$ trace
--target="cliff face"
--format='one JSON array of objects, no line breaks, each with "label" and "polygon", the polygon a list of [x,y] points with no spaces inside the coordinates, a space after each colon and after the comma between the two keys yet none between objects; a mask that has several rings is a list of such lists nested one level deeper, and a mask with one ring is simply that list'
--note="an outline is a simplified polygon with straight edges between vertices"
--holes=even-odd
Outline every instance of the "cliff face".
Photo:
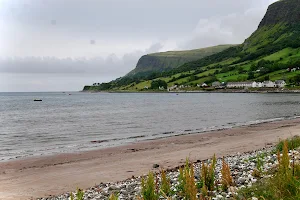
[{"label": "cliff face", "polygon": [[128,74],[127,76],[135,75],[138,73],[146,73],[166,71],[176,68],[188,62],[200,59],[204,57],[209,56],[222,51],[234,45],[220,45],[218,46],[217,46],[205,48],[193,50],[183,51],[173,51],[157,53],[150,54],[142,56],[139,60],[135,69]]},{"label": "cliff face", "polygon": [[262,51],[264,49],[271,49],[270,53],[277,51],[284,48],[291,47],[297,47],[300,41],[299,32],[300,34],[300,0],[282,0],[274,3],[270,5],[264,17],[260,23],[258,29],[244,42],[243,47],[244,51],[249,53],[258,51],[258,50]]},{"label": "cliff face", "polygon": [[293,24],[300,23],[300,0],[281,0],[270,5],[265,16],[261,22],[259,26],[260,29],[264,26],[274,25],[280,23]]},{"label": "cliff face", "polygon": [[163,71],[172,69],[182,65],[183,64],[190,61],[197,59],[192,56],[176,55],[171,56],[165,55],[162,52],[162,55],[154,55],[156,54],[145,55],[140,58],[134,71],[134,73],[142,72],[159,71]]}]

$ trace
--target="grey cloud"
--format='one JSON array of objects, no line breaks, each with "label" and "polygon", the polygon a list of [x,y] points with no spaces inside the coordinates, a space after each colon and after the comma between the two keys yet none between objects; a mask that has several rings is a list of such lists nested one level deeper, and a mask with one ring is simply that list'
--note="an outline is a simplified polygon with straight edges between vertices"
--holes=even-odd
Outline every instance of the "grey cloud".
[{"label": "grey cloud", "polygon": [[33,73],[31,74],[47,73],[51,74],[55,73],[59,74],[63,73],[76,74],[78,73],[97,74],[100,76],[122,76],[129,72],[132,68],[133,69],[137,61],[142,55],[159,51],[163,46],[161,43],[155,43],[144,51],[137,51],[125,54],[125,55],[119,58],[114,54],[109,55],[105,58],[101,57],[85,58],[64,58],[62,59],[54,57],[24,57],[26,58],[15,57],[13,58],[0,60],[0,73]]},{"label": "grey cloud", "polygon": [[15,58],[13,59],[0,61],[0,72],[5,73],[19,73],[17,74],[26,73],[30,73],[34,74],[41,73],[47,73],[51,74],[56,73],[56,74],[65,73],[73,74],[84,73],[97,73],[102,76],[120,75],[124,74],[133,66],[127,67],[123,65],[130,59],[130,56],[125,58],[124,60],[119,58],[112,54],[104,59],[99,57],[88,59],[80,58],[82,59],[74,59],[68,58],[64,59],[43,57],[45,58],[36,57],[28,58]]},{"label": "grey cloud", "polygon": [[177,35],[188,32],[192,29],[199,19],[219,15],[221,16],[230,13],[235,13],[242,12],[253,4],[261,2],[261,0],[246,1],[234,0],[212,0],[208,1],[202,0],[141,0],[66,0],[45,0],[41,1],[31,0],[3,0],[8,8],[1,16],[7,20],[34,27],[38,29],[47,29],[51,30],[55,29],[70,33],[75,36],[82,35],[83,32],[92,36],[94,32],[101,36],[131,36],[152,35],[156,36],[158,34],[166,36],[170,34]]},{"label": "grey cloud", "polygon": [[111,80],[115,77],[105,76],[107,77],[101,77],[97,74],[52,74],[46,73],[48,74],[35,74],[27,73],[29,74],[4,73],[0,73],[0,92],[27,92],[50,91],[78,91],[82,89],[84,85],[89,84],[96,82],[106,82]]},{"label": "grey cloud", "polygon": [[159,43],[156,43],[152,45],[147,49],[146,50],[145,52],[146,54],[151,53],[157,52],[163,48],[163,44],[158,42]]},{"label": "grey cloud", "polygon": [[190,34],[190,38],[178,44],[179,47],[185,49],[204,47],[216,45],[221,44],[239,44],[243,42],[247,38],[256,30],[260,21],[263,17],[265,13],[267,7],[271,1],[267,1],[269,2],[261,6],[245,10],[243,13],[233,13],[223,16],[212,17],[208,18],[200,19],[192,34]]},{"label": "grey cloud", "polygon": [[[0,61],[0,91],[9,88],[10,83],[19,86],[18,78],[14,78],[15,82],[11,83],[8,76],[19,77],[20,82],[29,87],[40,89],[42,86],[48,90],[59,87],[54,80],[57,76],[69,83],[66,87],[77,91],[79,84],[106,81],[122,76],[134,68],[141,55],[164,50],[200,48],[207,46],[229,43],[240,43],[254,31],[265,12],[268,5],[276,0],[253,0],[249,1],[237,0],[107,0],[0,0],[0,56],[4,57]],[[45,80],[46,74],[51,78],[48,83],[38,84],[42,73]],[[78,85],[73,82],[82,74],[85,78],[78,78]],[[7,55],[16,59],[6,59]]]}]

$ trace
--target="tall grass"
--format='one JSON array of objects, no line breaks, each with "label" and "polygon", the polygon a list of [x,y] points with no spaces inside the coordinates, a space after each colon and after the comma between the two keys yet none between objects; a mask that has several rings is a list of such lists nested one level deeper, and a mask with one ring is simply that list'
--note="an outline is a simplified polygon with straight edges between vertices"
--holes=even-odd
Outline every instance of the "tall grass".
[{"label": "tall grass", "polygon": [[171,182],[170,178],[166,176],[166,173],[162,168],[161,173],[161,183],[160,190],[163,196],[171,196],[172,194],[171,186]]},{"label": "tall grass", "polygon": [[181,198],[192,200],[196,200],[197,193],[197,189],[194,176],[194,168],[192,164],[190,164],[188,159],[186,159],[186,163],[184,168],[180,168],[179,171],[179,179],[178,177],[179,184],[177,187],[178,193],[179,191],[179,196],[183,197]]},{"label": "tall grass", "polygon": [[141,183],[142,189],[141,194],[143,199],[146,200],[157,200],[159,199],[159,195],[157,189],[157,181],[155,181],[154,174],[151,172],[149,172],[147,180],[146,181],[143,177]]},{"label": "tall grass", "polygon": [[216,156],[214,155],[212,159],[212,160],[211,164],[208,164],[202,163],[201,172],[201,176],[203,184],[204,189],[206,188],[207,190],[212,191],[214,190],[215,182],[215,174],[216,160]]},{"label": "tall grass", "polygon": [[[84,198],[84,194],[83,190],[82,190],[78,188],[77,187],[76,198],[78,200],[83,200]],[[70,199],[73,200],[75,199],[75,197],[73,193],[71,191],[70,195]]]},{"label": "tall grass", "polygon": [[223,156],[222,163],[222,167],[221,172],[222,176],[221,185],[222,183],[222,188],[224,191],[228,189],[229,187],[234,185],[234,182],[232,177],[231,174],[229,165],[226,163],[224,158]]},{"label": "tall grass", "polygon": [[109,196],[109,200],[118,200],[119,199],[119,195],[117,195],[113,193]]}]

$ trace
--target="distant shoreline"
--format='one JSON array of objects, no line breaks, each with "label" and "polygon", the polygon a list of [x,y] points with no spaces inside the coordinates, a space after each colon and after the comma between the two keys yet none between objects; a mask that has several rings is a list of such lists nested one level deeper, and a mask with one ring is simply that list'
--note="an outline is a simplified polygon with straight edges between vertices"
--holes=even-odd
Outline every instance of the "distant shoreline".
[{"label": "distant shoreline", "polygon": [[83,90],[79,92],[90,93],[151,93],[158,94],[162,93],[169,94],[179,93],[177,94],[188,93],[300,93],[300,90],[261,90],[263,91],[257,90],[251,90],[247,91],[243,90],[221,90],[207,91],[203,90],[185,91],[145,91],[113,91],[115,90],[107,91],[83,91]]}]

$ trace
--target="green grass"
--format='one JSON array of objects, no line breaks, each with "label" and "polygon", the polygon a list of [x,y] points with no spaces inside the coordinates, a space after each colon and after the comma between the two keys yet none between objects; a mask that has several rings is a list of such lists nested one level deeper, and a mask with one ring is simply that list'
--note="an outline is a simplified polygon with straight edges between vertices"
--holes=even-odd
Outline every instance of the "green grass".
[{"label": "green grass", "polygon": [[295,54],[299,53],[299,49],[286,48],[282,50],[270,55],[263,58],[265,60],[276,61],[280,61],[280,58],[284,59],[285,58],[289,57],[289,54],[293,53],[291,54],[293,54],[297,53]]},{"label": "green grass", "polygon": [[209,65],[205,66],[206,68],[213,67],[217,65],[229,65],[236,61],[237,61],[240,59],[237,57],[233,58],[230,58],[220,62],[213,63]]},{"label": "green grass", "polygon": [[219,46],[215,46],[198,49],[181,51],[171,51],[148,54],[151,56],[156,56],[165,58],[166,57],[170,58],[171,57],[183,57],[199,59],[199,58],[208,56],[209,55],[222,51],[234,45],[217,45]]},{"label": "green grass", "polygon": [[187,83],[188,84],[201,84],[206,82],[212,78],[210,77],[205,77],[200,79]]},{"label": "green grass", "polygon": [[[280,41],[286,37],[288,35],[284,35],[285,33],[284,31],[286,27],[284,24],[279,23],[273,26],[266,26],[259,29],[252,34],[246,41],[244,45],[245,51],[248,52],[254,52],[261,47],[271,44],[271,43]],[[280,33],[279,37],[277,38],[273,37],[278,34],[276,33]]]},{"label": "green grass", "polygon": [[208,70],[204,72],[197,74],[195,75],[199,77],[204,76],[208,76],[210,74],[214,74],[215,73],[217,69],[212,69]]},{"label": "green grass", "polygon": [[248,75],[246,74],[234,74],[236,75],[232,75],[227,77],[219,78],[220,81],[225,82],[239,82],[246,81],[248,77]]},{"label": "green grass", "polygon": [[[291,138],[287,140],[286,139],[288,146],[288,148],[289,150],[298,148],[299,146],[300,148],[300,137],[298,136],[294,136],[296,137]],[[284,141],[280,141],[276,146],[276,151],[278,151],[282,152],[284,147]]]}]

